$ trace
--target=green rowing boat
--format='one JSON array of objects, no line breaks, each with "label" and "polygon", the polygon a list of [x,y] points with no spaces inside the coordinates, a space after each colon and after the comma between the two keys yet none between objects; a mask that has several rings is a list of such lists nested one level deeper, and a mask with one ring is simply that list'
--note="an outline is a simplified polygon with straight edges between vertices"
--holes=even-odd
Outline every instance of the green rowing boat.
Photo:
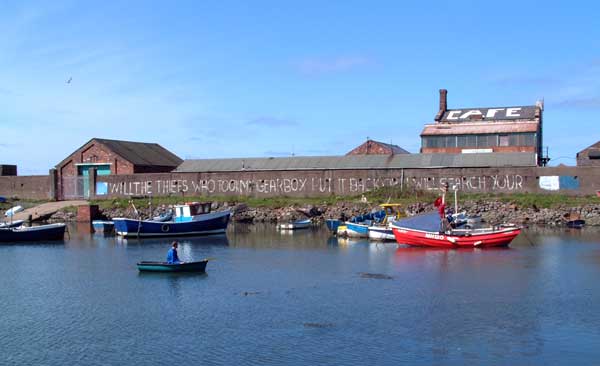
[{"label": "green rowing boat", "polygon": [[137,263],[138,270],[141,271],[164,272],[205,272],[206,265],[209,260],[202,260],[204,261],[191,262],[187,262],[175,264],[170,264],[166,262],[162,262],[144,261]]}]

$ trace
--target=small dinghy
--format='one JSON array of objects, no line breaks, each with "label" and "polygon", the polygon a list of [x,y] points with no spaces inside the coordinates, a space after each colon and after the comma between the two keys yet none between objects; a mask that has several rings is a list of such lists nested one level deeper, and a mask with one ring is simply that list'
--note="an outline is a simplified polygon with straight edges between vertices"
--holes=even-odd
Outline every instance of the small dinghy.
[{"label": "small dinghy", "polygon": [[0,242],[22,242],[62,240],[64,236],[66,225],[63,223],[56,223],[30,227],[23,226],[8,228],[0,228]]},{"label": "small dinghy", "polygon": [[166,262],[142,261],[137,263],[137,267],[140,272],[204,272],[209,259],[206,259],[202,261],[191,262],[187,262],[174,264],[170,264]]},{"label": "small dinghy", "polygon": [[566,226],[569,228],[580,229],[584,227],[585,225],[585,220],[579,219],[575,220],[567,221]]},{"label": "small dinghy", "polygon": [[276,225],[279,230],[293,230],[309,228],[311,224],[311,219],[307,219],[305,220],[299,220],[288,223],[280,224]]},{"label": "small dinghy", "polygon": [[103,233],[109,233],[114,231],[114,222],[112,221],[92,220],[92,227],[93,225],[94,232]]},{"label": "small dinghy", "polygon": [[17,227],[21,226],[24,222],[24,220],[14,220],[16,221],[8,222],[0,222],[0,228],[10,228]]},{"label": "small dinghy", "polygon": [[5,214],[5,217],[9,217],[13,216],[17,213],[23,211],[24,209],[22,206],[18,205],[6,210]]}]

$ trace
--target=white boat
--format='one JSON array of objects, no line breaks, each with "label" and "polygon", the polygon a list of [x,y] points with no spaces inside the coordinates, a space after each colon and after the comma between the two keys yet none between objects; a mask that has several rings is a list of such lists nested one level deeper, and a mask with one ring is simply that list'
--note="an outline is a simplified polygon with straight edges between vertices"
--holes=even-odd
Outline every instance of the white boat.
[{"label": "white boat", "polygon": [[394,220],[399,219],[400,215],[399,208],[402,206],[399,204],[388,204],[390,203],[380,205],[385,213],[385,217],[379,224],[375,225],[369,226],[368,231],[368,235],[369,239],[373,240],[382,241],[395,241],[395,237],[392,230],[391,224]]},{"label": "white boat", "polygon": [[5,211],[5,217],[10,217],[19,212],[24,210],[23,206],[17,205]]},{"label": "white boat", "polygon": [[14,220],[16,221],[6,222],[0,222],[0,228],[6,228],[17,227],[21,226],[24,222],[24,220]]},{"label": "white boat", "polygon": [[311,219],[306,219],[304,220],[298,220],[288,223],[277,224],[277,228],[279,230],[293,230],[309,228],[311,224]]}]

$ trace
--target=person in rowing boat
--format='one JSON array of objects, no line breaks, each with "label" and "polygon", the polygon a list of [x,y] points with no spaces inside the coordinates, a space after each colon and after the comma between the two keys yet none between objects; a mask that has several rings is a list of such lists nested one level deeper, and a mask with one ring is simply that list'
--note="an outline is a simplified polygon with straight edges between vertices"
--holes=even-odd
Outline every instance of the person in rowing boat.
[{"label": "person in rowing boat", "polygon": [[167,257],[167,263],[170,264],[182,264],[185,262],[181,262],[179,259],[177,251],[178,246],[178,242],[174,241],[171,248],[168,252]]}]

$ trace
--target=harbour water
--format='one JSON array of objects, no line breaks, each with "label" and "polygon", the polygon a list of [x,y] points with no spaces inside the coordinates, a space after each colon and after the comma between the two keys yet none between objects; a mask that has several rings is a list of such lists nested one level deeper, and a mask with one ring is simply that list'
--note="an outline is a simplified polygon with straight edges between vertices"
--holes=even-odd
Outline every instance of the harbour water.
[{"label": "harbour water", "polygon": [[179,253],[183,261],[211,257],[206,274],[139,274],[135,265],[139,260],[163,260],[171,239],[121,240],[111,236],[86,233],[82,227],[70,227],[70,238],[61,243],[0,246],[0,255],[4,260],[0,270],[0,365],[161,365],[184,364],[223,365],[388,365],[540,364],[551,365],[596,363],[600,355],[600,230],[530,229],[507,249],[487,250],[435,250],[330,238],[325,228],[280,234],[272,225],[234,226],[222,237],[181,238]]}]

